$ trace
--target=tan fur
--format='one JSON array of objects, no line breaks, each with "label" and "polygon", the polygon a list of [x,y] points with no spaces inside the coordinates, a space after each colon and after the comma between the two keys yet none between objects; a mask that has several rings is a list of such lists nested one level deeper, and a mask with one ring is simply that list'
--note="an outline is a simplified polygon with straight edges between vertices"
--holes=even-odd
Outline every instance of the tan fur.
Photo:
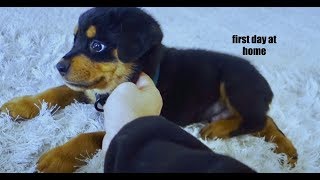
[{"label": "tan fur", "polygon": [[69,141],[63,145],[55,148],[49,151],[42,155],[38,161],[37,166],[37,170],[41,172],[50,173],[70,173],[75,171],[79,167],[85,165],[84,158],[92,158],[97,151],[97,150],[102,148],[102,143],[105,133],[106,132],[95,132],[93,133],[87,133],[79,135]]},{"label": "tan fur", "polygon": [[96,93],[99,93],[94,90],[87,90],[85,91],[85,95],[88,99],[90,104],[91,102],[92,104],[95,103],[96,99]]},{"label": "tan fur", "polygon": [[96,27],[92,25],[87,29],[86,34],[88,38],[92,38],[95,37],[96,33]]},{"label": "tan fur", "polygon": [[228,119],[223,119],[216,121],[213,122],[209,124],[200,131],[201,137],[204,138],[215,138],[213,137],[222,138],[227,138],[229,137],[231,132],[238,129],[242,121],[242,118],[239,113],[235,110],[230,103],[229,99],[225,90],[225,86],[223,82],[220,85],[220,97],[219,101],[228,108],[228,110],[232,115],[233,116],[226,118]]},{"label": "tan fur", "polygon": [[[242,119],[240,115],[230,103],[226,92],[224,83],[220,83],[220,100],[228,109],[232,114],[231,118],[223,119],[219,120],[211,123],[202,129],[200,132],[202,138],[212,138],[216,137],[221,138],[228,138],[230,133],[235,130],[238,129],[242,121]],[[277,144],[277,148],[275,150],[276,153],[283,153],[287,154],[289,163],[293,165],[297,160],[297,152],[295,148],[291,142],[279,129],[274,122],[271,117],[267,116],[266,125],[262,131],[252,134],[252,135],[260,137],[265,137],[266,142],[273,142]]]},{"label": "tan fur", "polygon": [[[71,61],[70,69],[65,79],[67,80],[67,85],[71,88],[77,90],[87,90],[94,91],[98,93],[105,93],[110,92],[114,89],[121,83],[127,81],[127,79],[133,72],[133,68],[134,68],[132,63],[123,63],[116,57],[115,61],[109,62],[94,62],[84,55],[80,55],[74,57]],[[68,83],[69,82],[75,83],[74,84]],[[82,86],[76,86],[80,84]]]},{"label": "tan fur", "polygon": [[238,116],[233,116],[226,119],[216,121],[209,124],[202,129],[201,128],[200,134],[203,139],[209,138],[210,139],[217,137],[218,138],[228,138],[230,137],[230,133],[237,129],[238,129],[239,126],[241,122],[241,118]]},{"label": "tan fur", "polygon": [[3,105],[0,109],[1,112],[6,112],[6,110],[9,110],[10,117],[17,118],[20,120],[30,119],[33,118],[38,115],[40,106],[42,101],[48,102],[49,107],[51,107],[57,105],[62,108],[72,103],[75,99],[77,100],[83,98],[81,92],[76,92],[72,90],[66,86],[59,86],[61,87],[57,87],[49,89],[37,95],[33,96],[26,96],[15,98],[8,102]]},{"label": "tan fur", "polygon": [[220,88],[219,86],[220,94],[220,102],[226,106],[231,114],[235,115],[236,116],[240,116],[240,115],[236,110],[231,104],[228,97],[225,89],[225,85],[224,83],[220,83]]},{"label": "tan fur", "polygon": [[252,135],[260,137],[265,137],[266,141],[275,143],[277,146],[277,148],[275,150],[276,153],[284,153],[288,156],[288,160],[291,165],[294,166],[294,165],[297,161],[298,155],[296,150],[291,141],[282,133],[274,122],[272,118],[268,116],[265,128],[261,131],[257,133],[252,134]]}]

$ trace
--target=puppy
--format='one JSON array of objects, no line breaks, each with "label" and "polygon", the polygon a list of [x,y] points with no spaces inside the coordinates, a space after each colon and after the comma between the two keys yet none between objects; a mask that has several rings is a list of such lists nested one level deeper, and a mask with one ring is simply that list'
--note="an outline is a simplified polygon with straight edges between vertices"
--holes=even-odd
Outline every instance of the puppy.
[{"label": "puppy", "polygon": [[[74,44],[72,48],[56,66],[66,84],[35,95],[16,98],[6,103],[1,107],[1,111],[9,110],[10,115],[15,118],[29,119],[34,117],[39,113],[39,109],[34,105],[44,100],[52,105],[57,105],[63,108],[75,100],[85,103],[98,103],[103,104],[98,97],[111,93],[120,83],[128,81],[135,82],[141,70],[153,78],[163,98],[163,107],[161,115],[178,125],[183,126],[204,121],[209,122],[200,132],[202,138],[228,138],[246,134],[265,137],[266,141],[272,141],[278,145],[274,152],[286,154],[290,163],[294,164],[297,160],[297,151],[291,142],[279,129],[273,120],[267,114],[273,95],[272,91],[268,83],[252,64],[241,58],[212,51],[198,50],[181,50],[164,46],[161,42],[164,34],[156,20],[139,8],[113,8],[94,8],[87,11],[80,16],[74,35]],[[63,145],[56,148],[44,154],[38,161],[38,170],[42,172],[72,172],[84,163],[78,159],[82,154],[95,153],[101,146],[105,132],[82,134]]]}]

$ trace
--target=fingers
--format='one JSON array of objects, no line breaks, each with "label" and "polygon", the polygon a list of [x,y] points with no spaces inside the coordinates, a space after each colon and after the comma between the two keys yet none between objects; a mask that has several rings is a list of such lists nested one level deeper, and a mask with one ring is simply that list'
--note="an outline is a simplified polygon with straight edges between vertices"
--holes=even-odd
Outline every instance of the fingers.
[{"label": "fingers", "polygon": [[143,72],[142,72],[136,84],[137,88],[147,97],[147,96],[151,96],[149,97],[157,100],[157,102],[163,101],[159,91],[156,87],[153,81],[148,75]]},{"label": "fingers", "polygon": [[130,82],[126,82],[122,83],[117,87],[116,88],[114,91],[115,92],[125,92],[130,91],[130,92],[134,90],[137,90],[137,87],[134,83]]},{"label": "fingers", "polygon": [[140,90],[145,91],[150,89],[155,88],[155,86],[152,79],[146,74],[143,72],[142,72],[139,77],[138,82],[137,80],[136,84],[135,84],[131,82],[125,82],[120,84],[115,90],[116,91],[126,91],[138,88]]},{"label": "fingers", "polygon": [[137,82],[136,81],[136,86],[141,90],[149,89],[150,88],[154,88],[155,86],[152,79],[146,74],[143,71],[140,75],[140,76]]},{"label": "fingers", "polygon": [[[158,103],[158,101],[162,101],[162,99],[159,91],[156,87],[152,80],[148,75],[143,72],[140,75],[138,80],[136,84],[135,84],[131,82],[126,82],[122,83],[117,87],[115,89],[110,95],[108,99],[106,104],[103,106],[105,107],[111,99],[120,99],[125,97],[127,99],[123,101],[133,101],[134,96],[135,97],[143,97],[143,99],[156,99]],[[149,100],[145,100],[143,101],[147,101]]]}]

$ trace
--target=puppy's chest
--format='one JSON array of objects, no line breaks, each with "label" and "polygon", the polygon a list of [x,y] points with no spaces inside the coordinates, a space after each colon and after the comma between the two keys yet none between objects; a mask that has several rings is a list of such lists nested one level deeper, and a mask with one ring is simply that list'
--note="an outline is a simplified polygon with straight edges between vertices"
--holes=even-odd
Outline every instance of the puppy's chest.
[{"label": "puppy's chest", "polygon": [[98,93],[100,93],[95,90],[86,90],[84,93],[87,98],[87,99],[90,101],[88,102],[92,104],[96,102],[96,94]]}]

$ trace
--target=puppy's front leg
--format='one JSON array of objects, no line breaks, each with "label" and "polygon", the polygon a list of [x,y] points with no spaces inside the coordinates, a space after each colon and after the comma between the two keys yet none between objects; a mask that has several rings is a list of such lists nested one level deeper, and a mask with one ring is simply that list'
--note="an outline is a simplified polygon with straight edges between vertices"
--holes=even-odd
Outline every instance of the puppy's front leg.
[{"label": "puppy's front leg", "polygon": [[95,154],[97,150],[102,148],[102,142],[106,132],[98,132],[81,134],[61,146],[59,146],[49,151],[42,155],[38,161],[37,166],[37,171],[44,173],[70,173],[74,171],[81,166],[85,165],[85,161],[83,161],[85,157],[92,158],[94,154]]},{"label": "puppy's front leg", "polygon": [[2,105],[0,112],[5,112],[9,111],[10,116],[16,119],[22,120],[29,119],[33,118],[38,115],[40,106],[42,101],[48,102],[49,108],[56,105],[62,108],[70,104],[75,100],[80,102],[84,102],[86,98],[83,92],[78,92],[74,91],[67,87],[66,85],[61,86],[49,89],[39,94],[32,96],[31,95],[27,96],[17,97]]}]

